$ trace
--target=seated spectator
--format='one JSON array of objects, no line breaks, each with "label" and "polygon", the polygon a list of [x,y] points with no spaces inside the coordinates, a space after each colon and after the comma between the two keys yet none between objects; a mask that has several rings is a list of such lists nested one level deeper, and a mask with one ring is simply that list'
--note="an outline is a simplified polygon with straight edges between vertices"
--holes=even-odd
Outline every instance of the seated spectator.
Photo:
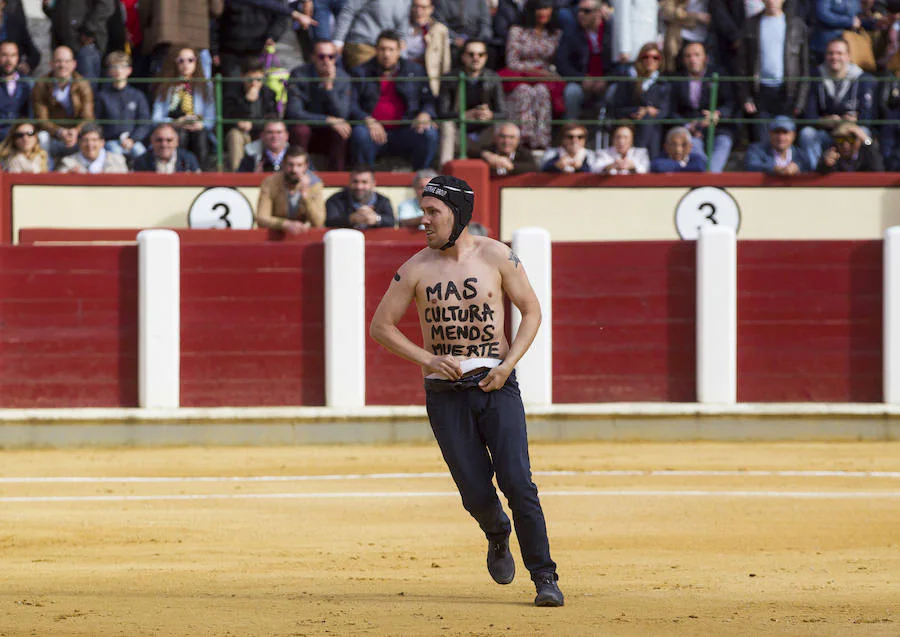
[{"label": "seated spectator", "polygon": [[[19,71],[19,49],[17,43],[5,40],[0,43],[0,79],[7,90],[0,92],[0,122],[19,119],[27,119],[31,111],[31,86],[21,79]],[[10,128],[10,124],[0,123],[0,136],[5,136]]]},{"label": "seated spectator", "polygon": [[[450,37],[446,26],[432,17],[434,9],[432,0],[412,0],[409,31],[406,35],[405,46],[402,53],[407,59],[423,67],[429,79],[429,86],[435,98],[439,95],[442,76],[449,75],[451,67]],[[478,0],[483,5],[483,0]]]},{"label": "seated spectator", "polygon": [[711,92],[713,71],[709,68],[707,55],[704,45],[700,43],[688,43],[683,50],[683,59],[684,75],[688,81],[674,83],[671,90],[671,98],[672,118],[690,120],[684,124],[694,138],[694,153],[707,157],[704,148],[710,124],[716,124],[712,154],[709,159],[710,171],[714,173],[720,173],[724,170],[734,143],[734,130],[730,125],[718,124],[720,118],[731,118],[735,105],[730,82],[719,82],[716,110],[711,112],[712,101]]},{"label": "seated spectator", "polygon": [[581,118],[585,105],[591,107],[595,116],[598,110],[597,106],[606,89],[606,82],[602,79],[605,73],[610,75],[613,71],[612,52],[612,34],[608,24],[603,19],[599,0],[581,0],[577,4],[577,24],[572,30],[564,32],[556,54],[556,67],[560,76],[583,78],[580,82],[571,81],[566,84],[564,95],[566,118],[576,120]]},{"label": "seated spectator", "polygon": [[706,171],[706,160],[702,157],[692,153],[692,137],[689,131],[683,127],[674,127],[667,132],[664,147],[665,154],[654,159],[651,163],[651,173],[702,172]]},{"label": "seated spectator", "polygon": [[4,171],[11,173],[43,173],[49,171],[48,153],[38,144],[36,127],[32,124],[26,122],[11,126],[0,144],[0,163]]},{"label": "seated spectator", "polygon": [[612,148],[597,151],[595,167],[595,172],[610,175],[635,174],[644,174],[650,171],[650,159],[647,149],[634,147],[634,133],[632,127],[625,125],[621,125],[614,130],[612,136]]},{"label": "seated spectator", "polygon": [[51,19],[51,42],[55,49],[62,46],[69,48],[73,53],[73,62],[77,60],[77,70],[82,77],[92,79],[100,77],[102,69],[102,56],[106,50],[108,37],[108,21],[115,11],[115,0],[45,0],[42,4],[44,13]]},{"label": "seated spectator", "polygon": [[659,153],[662,135],[662,126],[652,122],[669,117],[671,84],[660,80],[660,69],[663,57],[656,42],[647,42],[641,49],[634,67],[635,82],[619,82],[615,86],[610,105],[611,116],[616,119],[630,119],[635,121],[635,145],[642,148],[647,148],[652,157]]},{"label": "seated spectator", "polygon": [[219,55],[219,18],[224,11],[225,0],[141,0],[138,4],[138,25],[128,23],[131,31],[140,31],[141,46],[132,39],[132,53],[140,53],[137,77],[155,77],[159,73],[172,46],[186,47],[200,52],[201,63],[207,76],[211,78],[212,54]]},{"label": "seated spectator", "polygon": [[424,189],[430,180],[438,176],[437,172],[431,169],[423,169],[415,173],[412,184],[415,194],[413,198],[402,201],[398,206],[397,215],[399,227],[421,227],[421,220],[424,214],[421,205]]},{"label": "seated spectator", "polygon": [[[503,87],[507,94],[508,115],[520,124],[522,146],[533,149],[546,149],[550,143],[550,122],[555,111],[560,112],[564,109],[563,95],[564,83],[558,81],[559,76],[551,69],[562,34],[556,15],[552,0],[527,0],[524,26],[511,26],[506,45],[506,67],[498,71],[501,76],[507,78],[540,78],[548,81],[503,82]],[[554,108],[554,99],[558,102]]]},{"label": "seated spectator", "polygon": [[223,10],[217,20],[217,42],[221,73],[227,77],[239,77],[242,69],[250,60],[257,60],[267,47],[273,47],[290,26],[289,13],[251,2],[225,2]]},{"label": "seated spectator", "polygon": [[806,154],[800,151],[794,144],[796,137],[796,127],[794,121],[786,116],[777,116],[769,125],[769,141],[750,144],[745,157],[745,170],[749,172],[762,172],[767,174],[783,176],[790,176],[810,171],[812,167],[808,164]]},{"label": "seated spectator", "polygon": [[[485,68],[488,56],[487,45],[483,41],[471,39],[464,44],[461,56],[462,70],[465,76],[465,111],[468,157],[478,157],[482,148],[490,144],[493,138],[494,121],[504,119],[506,112],[506,102],[499,76],[492,70]],[[458,117],[460,111],[459,96],[459,82],[445,82],[441,91],[439,109],[440,117],[447,120]],[[439,164],[443,165],[455,156],[459,143],[457,126],[455,121],[445,121],[440,123],[441,139]]]},{"label": "seated spectator", "polygon": [[594,151],[586,148],[587,131],[585,127],[579,124],[567,124],[562,128],[561,135],[562,142],[561,146],[547,151],[544,156],[541,163],[541,171],[557,173],[596,172],[596,155]]},{"label": "seated spectator", "polygon": [[202,166],[207,166],[212,138],[212,132],[216,119],[215,102],[210,92],[209,84],[199,68],[197,55],[193,49],[172,47],[164,61],[162,69],[157,77],[162,80],[156,87],[155,98],[152,107],[152,121],[159,123],[171,123],[179,136],[179,145],[194,154]]},{"label": "seated spectator", "polygon": [[840,37],[827,44],[825,56],[825,63],[818,68],[814,76],[821,77],[822,81],[814,84],[810,92],[804,118],[819,121],[815,126],[806,126],[801,130],[799,146],[806,153],[811,166],[817,166],[825,146],[831,144],[831,132],[839,123],[871,119],[874,109],[873,87],[870,76],[866,74],[856,65],[850,62],[850,54],[848,42]]},{"label": "seated spectator", "polygon": [[[689,43],[697,43],[706,44],[709,36],[709,26],[713,20],[709,10],[710,0],[660,0],[660,17],[665,26],[663,53],[664,58],[663,71],[670,73],[679,70],[678,65],[682,49]],[[716,3],[724,0],[711,0]]]},{"label": "seated spectator", "polygon": [[815,61],[820,63],[825,57],[828,46],[833,40],[841,37],[845,30],[856,30],[862,27],[862,22],[859,16],[861,9],[859,0],[815,0],[814,17],[810,41],[810,51]]},{"label": "seated spectator", "polygon": [[51,164],[58,157],[76,152],[78,132],[83,123],[94,119],[94,104],[93,93],[90,86],[75,70],[75,59],[71,50],[65,46],[60,46],[53,51],[52,70],[43,81],[35,83],[32,93],[32,103],[35,117],[38,121],[40,129],[39,140],[50,156]]},{"label": "seated spectator", "polygon": [[41,59],[41,52],[34,42],[28,29],[26,16],[22,2],[15,0],[11,2],[0,0],[0,34],[5,42],[15,43],[18,60],[16,70],[23,75],[29,75],[39,66]]},{"label": "seated spectator", "polygon": [[392,205],[386,197],[375,191],[375,177],[373,172],[368,166],[358,166],[350,172],[350,186],[334,194],[326,202],[326,226],[334,228],[351,228],[362,229],[378,227],[394,228],[394,215]]},{"label": "seated spectator", "polygon": [[264,85],[265,75],[260,60],[249,60],[244,66],[242,73],[243,84],[241,91],[230,91],[224,99],[223,110],[223,118],[227,120],[238,120],[226,134],[226,148],[228,153],[230,169],[232,172],[237,170],[245,154],[245,146],[258,139],[263,128],[263,120],[277,117],[275,94],[270,88]]},{"label": "seated spectator", "polygon": [[[425,77],[424,70],[418,65],[401,58],[401,39],[399,33],[388,31],[378,36],[376,57],[355,69],[354,76],[360,79],[381,79],[354,83],[354,92],[356,113],[352,119],[364,120],[365,124],[353,126],[351,137],[351,153],[356,164],[373,165],[377,156],[382,153],[409,157],[414,171],[431,166],[437,150],[438,136],[433,119],[436,115],[434,96],[425,82],[408,79]],[[389,122],[413,119],[413,124],[393,124]]]},{"label": "seated spectator", "polygon": [[[437,21],[445,25],[449,30],[450,43],[453,48],[453,55],[456,59],[466,42],[471,39],[487,42],[492,37],[491,22],[492,18],[486,0],[440,0],[437,4],[435,15]],[[414,4],[418,0],[412,0]]]},{"label": "seated spectator", "polygon": [[64,173],[98,174],[111,173],[129,173],[124,155],[107,151],[104,147],[105,141],[102,136],[101,127],[94,123],[87,123],[80,129],[78,138],[79,152],[61,159],[58,171]]},{"label": "seated spectator", "polygon": [[333,41],[343,59],[345,68],[350,70],[375,58],[377,45],[381,32],[390,31],[399,34],[407,34],[409,27],[410,0],[368,0],[364,2],[358,0],[346,2],[338,17],[333,34]]},{"label": "seated spectator", "polygon": [[646,43],[657,40],[660,31],[659,16],[659,0],[613,0],[612,5],[614,10],[612,35],[613,39],[612,50],[613,59],[617,66],[616,75],[623,75],[626,68],[637,61],[642,47]]},{"label": "seated spectator", "polygon": [[843,122],[834,128],[832,133],[833,145],[824,151],[816,169],[819,173],[826,174],[837,172],[884,172],[884,167],[882,158],[877,144],[863,128],[851,122]]},{"label": "seated spectator", "polygon": [[150,115],[149,106],[144,92],[130,85],[128,79],[132,72],[131,57],[124,52],[114,51],[108,55],[106,60],[108,73],[114,82],[103,84],[96,94],[96,109],[97,119],[108,122],[103,125],[103,136],[106,140],[106,149],[111,152],[120,154],[131,160],[146,152],[145,142],[150,131]]},{"label": "seated spectator", "polygon": [[[739,100],[746,115],[760,119],[769,119],[779,114],[798,118],[805,111],[810,87],[808,82],[803,79],[809,76],[809,61],[807,37],[807,26],[803,18],[783,10],[784,0],[765,0],[764,12],[748,19],[745,27],[737,75],[755,78],[750,82],[738,83]],[[759,142],[767,137],[765,124],[758,124],[754,136]]]},{"label": "seated spectator", "polygon": [[283,120],[273,119],[265,122],[259,141],[250,146],[259,146],[253,153],[250,148],[241,161],[237,172],[276,172],[280,171],[288,146],[288,133]]},{"label": "seated spectator", "polygon": [[518,126],[512,123],[499,124],[495,129],[493,144],[482,150],[481,157],[489,166],[492,175],[499,176],[513,175],[538,171],[539,167],[530,151],[520,148],[520,132]]},{"label": "seated spectator", "polygon": [[289,234],[300,234],[312,228],[324,227],[325,218],[325,207],[322,180],[309,170],[309,158],[306,150],[292,145],[286,152],[280,171],[264,179],[261,185],[256,212],[257,227],[281,230]]},{"label": "seated spectator", "polygon": [[[288,83],[288,101],[286,109],[286,120],[318,120],[322,125],[295,124],[290,127],[290,142],[305,148],[310,152],[320,152],[328,155],[328,170],[343,171],[346,163],[347,146],[352,130],[348,120],[353,109],[353,91],[348,74],[338,63],[336,47],[330,42],[319,41],[314,44],[312,62],[300,66],[292,71]],[[314,78],[318,81],[305,81]]]},{"label": "seated spectator", "polygon": [[194,173],[200,172],[200,165],[195,155],[188,150],[179,148],[179,138],[178,133],[172,124],[164,123],[156,126],[150,135],[151,150],[136,159],[133,166],[134,171],[141,172],[154,172],[160,174],[168,174],[189,172]]}]

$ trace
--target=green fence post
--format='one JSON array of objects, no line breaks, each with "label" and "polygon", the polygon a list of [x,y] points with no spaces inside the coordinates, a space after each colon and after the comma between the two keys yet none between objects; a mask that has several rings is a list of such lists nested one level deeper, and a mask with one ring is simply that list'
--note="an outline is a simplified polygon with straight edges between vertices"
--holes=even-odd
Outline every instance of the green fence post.
[{"label": "green fence post", "polygon": [[465,73],[460,70],[459,77],[458,97],[459,113],[458,123],[459,131],[459,159],[467,159],[467,125],[465,116],[466,96],[466,90]]},{"label": "green fence post", "polygon": [[707,171],[709,171],[711,162],[714,143],[716,123],[713,116],[717,108],[719,81],[719,77],[718,73],[713,73],[711,90],[710,95],[710,124],[707,129],[706,145],[707,167]]},{"label": "green fence post", "polygon": [[216,135],[217,139],[216,150],[216,164],[218,172],[223,172],[224,168],[224,125],[222,118],[224,113],[223,108],[222,74],[216,74],[214,79],[216,111]]}]

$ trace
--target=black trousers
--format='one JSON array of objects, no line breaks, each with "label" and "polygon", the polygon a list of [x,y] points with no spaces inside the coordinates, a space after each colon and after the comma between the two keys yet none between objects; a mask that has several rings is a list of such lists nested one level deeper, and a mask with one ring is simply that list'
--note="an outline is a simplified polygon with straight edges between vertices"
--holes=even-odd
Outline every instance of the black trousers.
[{"label": "black trousers", "polygon": [[513,371],[503,388],[493,392],[484,392],[476,384],[488,374],[484,372],[457,382],[425,379],[427,411],[435,437],[461,496],[464,507],[476,520],[490,542],[505,539],[511,532],[510,519],[503,510],[491,477],[496,473],[498,485],[508,500],[524,563],[533,580],[556,573],[556,564],[551,560],[546,525],[536,485],[532,482],[524,408]]}]

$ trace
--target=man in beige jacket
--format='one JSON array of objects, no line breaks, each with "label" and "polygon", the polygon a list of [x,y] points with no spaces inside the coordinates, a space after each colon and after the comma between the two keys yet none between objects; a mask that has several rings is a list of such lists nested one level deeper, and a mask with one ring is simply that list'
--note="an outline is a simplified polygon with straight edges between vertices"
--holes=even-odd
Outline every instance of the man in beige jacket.
[{"label": "man in beige jacket", "polygon": [[309,173],[309,157],[305,150],[297,146],[290,146],[286,152],[280,171],[266,178],[261,184],[256,214],[258,227],[280,230],[290,234],[300,234],[312,228],[323,227],[325,219],[325,206],[322,181],[316,175]]}]

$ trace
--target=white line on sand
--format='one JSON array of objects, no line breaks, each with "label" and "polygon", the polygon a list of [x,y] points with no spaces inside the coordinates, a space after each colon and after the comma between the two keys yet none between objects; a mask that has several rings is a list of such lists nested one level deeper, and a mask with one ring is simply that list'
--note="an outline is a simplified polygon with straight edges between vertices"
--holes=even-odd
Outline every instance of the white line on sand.
[{"label": "white line on sand", "polygon": [[[456,492],[380,492],[304,493],[239,494],[118,495],[86,496],[24,496],[0,497],[0,503],[39,503],[153,501],[279,499],[336,499],[359,498],[371,499],[382,498],[410,498],[459,497]],[[544,491],[541,496],[620,497],[691,497],[746,498],[811,499],[893,499],[900,498],[900,492],[852,492],[728,491],[675,490],[671,491],[618,491]]]},{"label": "white line on sand", "polygon": [[[423,472],[416,473],[335,474],[317,475],[257,476],[193,476],[171,477],[149,476],[96,477],[82,476],[34,477],[30,476],[12,477],[0,477],[0,484],[55,483],[171,483],[274,482],[342,481],[371,480],[449,478],[448,472]],[[560,470],[556,471],[535,471],[534,476],[607,476],[704,477],[811,477],[864,478],[900,478],[900,472],[892,471],[816,471],[782,470],[602,470],[577,471]]]}]

